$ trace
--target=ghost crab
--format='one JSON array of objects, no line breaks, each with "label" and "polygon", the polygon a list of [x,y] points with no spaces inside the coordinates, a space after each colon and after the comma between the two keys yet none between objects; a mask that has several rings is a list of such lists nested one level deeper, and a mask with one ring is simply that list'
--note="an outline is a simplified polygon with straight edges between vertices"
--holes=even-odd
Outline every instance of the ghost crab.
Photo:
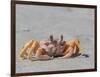
[{"label": "ghost crab", "polygon": [[78,40],[73,40],[66,42],[68,41],[63,40],[63,35],[61,35],[60,39],[54,39],[52,34],[51,36],[50,34],[49,40],[39,41],[34,40],[30,40],[29,42],[25,44],[23,48],[21,49],[19,54],[20,58],[25,59],[27,59],[32,60],[33,58],[33,57],[37,60],[47,60],[52,59],[57,56],[60,57],[64,58],[68,58],[79,54],[81,53],[80,50],[80,41]]}]

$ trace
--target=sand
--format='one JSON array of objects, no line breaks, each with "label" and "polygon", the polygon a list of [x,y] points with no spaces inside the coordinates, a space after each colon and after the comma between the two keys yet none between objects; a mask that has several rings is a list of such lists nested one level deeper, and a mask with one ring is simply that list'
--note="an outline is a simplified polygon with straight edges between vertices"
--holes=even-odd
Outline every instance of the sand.
[{"label": "sand", "polygon": [[[16,73],[34,72],[43,72],[47,71],[68,70],[85,69],[95,68],[94,67],[94,34],[93,36],[94,28],[94,9],[80,8],[72,8],[68,7],[64,8],[59,7],[55,7],[45,6],[47,7],[41,6],[23,5],[21,5],[17,4],[16,7]],[[81,47],[84,48],[83,54],[84,53],[89,55],[89,57],[88,58],[81,56],[76,57],[67,59],[56,58],[52,60],[44,61],[34,61],[24,60],[20,60],[18,56],[19,52],[19,51],[23,45],[31,39],[40,40],[48,39],[48,38],[50,34],[53,34],[55,38],[59,38],[62,33],[64,36],[64,40],[68,41],[72,39],[79,39],[81,43]]]}]

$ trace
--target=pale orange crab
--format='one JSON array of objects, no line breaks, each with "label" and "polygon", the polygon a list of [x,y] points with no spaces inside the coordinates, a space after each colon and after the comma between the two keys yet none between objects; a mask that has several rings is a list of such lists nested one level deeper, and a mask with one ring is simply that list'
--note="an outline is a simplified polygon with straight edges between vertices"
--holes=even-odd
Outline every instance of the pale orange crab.
[{"label": "pale orange crab", "polygon": [[63,35],[61,35],[60,41],[59,39],[57,40],[54,39],[52,34],[49,38],[49,40],[41,41],[32,40],[25,44],[23,48],[21,49],[19,54],[20,58],[25,59],[27,59],[32,60],[33,56],[36,60],[47,60],[52,59],[56,56],[64,58],[68,58],[76,55],[81,54],[80,41],[78,40],[74,40],[68,41],[68,42],[63,40]]}]

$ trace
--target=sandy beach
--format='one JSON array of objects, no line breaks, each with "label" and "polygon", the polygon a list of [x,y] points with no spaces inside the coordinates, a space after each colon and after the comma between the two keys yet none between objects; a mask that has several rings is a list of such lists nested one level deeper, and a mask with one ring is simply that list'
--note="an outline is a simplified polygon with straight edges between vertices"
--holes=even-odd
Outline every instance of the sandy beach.
[{"label": "sandy beach", "polygon": [[[17,4],[16,7],[16,73],[34,72],[52,71],[63,70],[70,70],[81,69],[85,69],[94,68],[94,31],[94,9],[82,8],[77,8],[63,7],[59,7],[41,6],[27,5],[23,5]],[[32,39],[39,40],[43,40],[48,39],[48,38],[50,34],[53,34],[55,38],[59,38],[62,33],[64,36],[64,40],[68,41],[72,39],[79,39],[81,43],[81,47],[84,48],[83,54],[84,53],[89,55],[89,57],[88,58],[81,56],[80,56],[73,58],[66,59],[56,58],[52,60],[44,61],[38,61],[20,60],[18,56],[18,55],[21,48],[25,43]]]}]

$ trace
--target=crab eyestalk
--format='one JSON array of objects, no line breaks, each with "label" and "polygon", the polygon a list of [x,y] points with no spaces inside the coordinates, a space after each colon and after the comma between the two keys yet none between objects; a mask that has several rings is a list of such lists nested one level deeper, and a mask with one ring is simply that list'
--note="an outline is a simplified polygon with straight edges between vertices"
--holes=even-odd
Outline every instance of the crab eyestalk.
[{"label": "crab eyestalk", "polygon": [[60,45],[62,46],[66,43],[63,39],[63,35],[61,35],[60,40]]},{"label": "crab eyestalk", "polygon": [[59,41],[63,41],[63,35],[61,35],[61,40]]},{"label": "crab eyestalk", "polygon": [[53,35],[50,35],[50,41],[53,42]]}]

